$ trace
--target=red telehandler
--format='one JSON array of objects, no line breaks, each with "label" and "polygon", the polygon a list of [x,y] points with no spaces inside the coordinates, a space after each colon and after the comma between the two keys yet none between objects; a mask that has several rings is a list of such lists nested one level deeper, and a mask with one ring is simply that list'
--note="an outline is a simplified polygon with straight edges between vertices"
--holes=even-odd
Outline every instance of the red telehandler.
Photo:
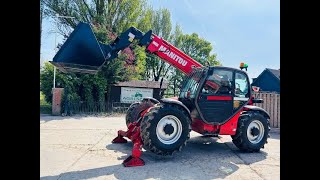
[{"label": "red telehandler", "polygon": [[180,151],[190,137],[190,131],[192,130],[206,136],[231,135],[234,144],[241,150],[247,152],[257,152],[266,145],[270,130],[269,123],[270,115],[263,109],[252,104],[255,103],[260,103],[264,101],[260,99],[254,99],[252,95],[253,90],[250,84],[248,74],[241,69],[247,69],[247,65],[241,62],[240,69],[219,66],[209,67],[205,67],[166,41],[149,31],[144,33],[133,27],[128,29],[115,39],[113,43],[106,45],[98,42],[89,24],[80,22],[57,53],[51,63],[63,72],[96,73],[104,63],[117,57],[120,52],[134,43],[145,47],[146,52],[158,56],[163,60],[188,75],[183,82],[180,91],[179,97],[171,98],[165,98],[158,100],[151,97],[145,98],[140,102],[132,103],[128,110],[126,116],[127,131],[118,130],[118,136],[111,142],[116,143],[126,143],[127,141],[124,137],[130,139],[133,143],[132,155],[127,158],[123,163],[125,167],[136,166],[141,166],[145,164],[141,157],[142,148],[158,155],[172,155],[175,151]]}]

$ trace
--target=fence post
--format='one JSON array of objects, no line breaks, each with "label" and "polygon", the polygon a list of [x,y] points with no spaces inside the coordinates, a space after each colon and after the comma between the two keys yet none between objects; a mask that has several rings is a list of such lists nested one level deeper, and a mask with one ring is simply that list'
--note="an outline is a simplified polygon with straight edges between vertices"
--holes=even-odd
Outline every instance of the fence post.
[{"label": "fence post", "polygon": [[279,129],[280,127],[280,93],[278,96],[278,114],[277,112],[278,117],[278,121],[277,124]]},{"label": "fence post", "polygon": [[277,94],[274,93],[273,96],[274,96],[273,99],[274,100],[273,107],[273,120],[276,125],[274,126],[278,127],[277,111]]},{"label": "fence post", "polygon": [[113,103],[113,102],[111,102],[111,114],[113,114],[113,108],[114,110]]},{"label": "fence post", "polygon": [[272,93],[269,94],[270,102],[270,115],[271,117],[269,118],[272,118],[272,121],[273,123],[275,127],[276,123],[275,125],[276,121],[274,117],[274,94]]}]

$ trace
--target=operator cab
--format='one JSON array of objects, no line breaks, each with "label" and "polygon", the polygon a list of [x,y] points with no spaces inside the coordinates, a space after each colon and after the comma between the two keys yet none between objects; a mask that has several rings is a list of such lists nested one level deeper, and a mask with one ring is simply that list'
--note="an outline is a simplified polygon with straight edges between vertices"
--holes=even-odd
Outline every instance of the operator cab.
[{"label": "operator cab", "polygon": [[248,76],[246,72],[238,69],[226,67],[217,66],[213,67],[209,67],[197,68],[186,78],[180,91],[179,100],[190,109],[192,119],[200,119],[209,124],[215,124],[219,125],[224,123],[227,121],[237,113],[248,103],[251,96],[251,90]]}]

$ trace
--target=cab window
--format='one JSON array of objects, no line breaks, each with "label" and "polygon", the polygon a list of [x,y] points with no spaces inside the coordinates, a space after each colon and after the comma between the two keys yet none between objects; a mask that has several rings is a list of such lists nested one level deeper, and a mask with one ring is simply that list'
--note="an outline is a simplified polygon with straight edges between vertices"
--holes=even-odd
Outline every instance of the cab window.
[{"label": "cab window", "polygon": [[248,97],[249,95],[249,83],[246,75],[242,73],[236,72],[235,75],[235,97]]},{"label": "cab window", "polygon": [[215,69],[213,72],[213,74],[208,77],[206,82],[203,87],[202,92],[202,93],[207,94],[215,94],[228,95],[232,94],[232,71],[228,70],[219,69]]}]

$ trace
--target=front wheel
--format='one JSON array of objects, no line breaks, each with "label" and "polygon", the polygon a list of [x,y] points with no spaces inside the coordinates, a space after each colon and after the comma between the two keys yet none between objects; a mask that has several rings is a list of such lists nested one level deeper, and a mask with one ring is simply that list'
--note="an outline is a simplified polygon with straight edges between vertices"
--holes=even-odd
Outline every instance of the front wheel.
[{"label": "front wheel", "polygon": [[144,117],[141,123],[141,135],[144,146],[145,149],[159,155],[172,155],[176,151],[181,151],[182,148],[186,143],[190,136],[189,133],[191,130],[190,126],[191,120],[189,116],[188,112],[181,107],[177,105],[166,104],[162,104],[159,106],[153,107]]},{"label": "front wheel", "polygon": [[258,112],[250,111],[248,113],[244,114],[239,117],[237,130],[235,135],[231,136],[233,140],[233,142],[240,150],[248,152],[258,152],[267,143],[267,139],[269,135],[270,128],[269,124],[269,120],[264,116]]}]

